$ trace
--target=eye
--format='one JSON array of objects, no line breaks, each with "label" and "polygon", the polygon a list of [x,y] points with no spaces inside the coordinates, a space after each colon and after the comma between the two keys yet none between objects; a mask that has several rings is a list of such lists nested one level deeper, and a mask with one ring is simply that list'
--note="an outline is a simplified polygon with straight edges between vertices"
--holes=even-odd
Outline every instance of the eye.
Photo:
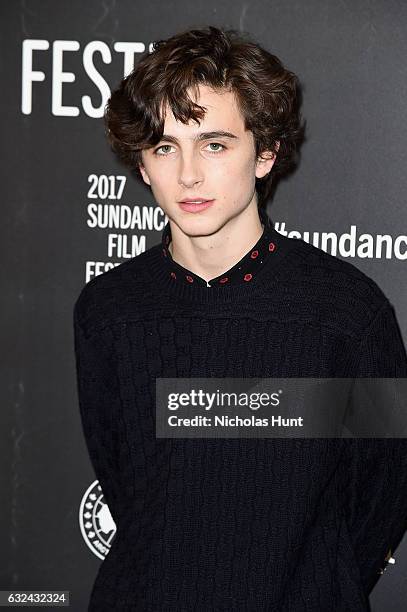
[{"label": "eye", "polygon": [[166,155],[166,153],[157,153],[160,149],[164,149],[166,147],[171,147],[171,145],[161,145],[161,146],[154,150],[154,154],[159,155]]},{"label": "eye", "polygon": [[219,143],[213,142],[214,143],[209,143],[208,147],[214,145],[218,147],[222,147],[222,149],[220,150],[213,150],[210,152],[217,153],[218,153],[227,148],[223,145]]}]

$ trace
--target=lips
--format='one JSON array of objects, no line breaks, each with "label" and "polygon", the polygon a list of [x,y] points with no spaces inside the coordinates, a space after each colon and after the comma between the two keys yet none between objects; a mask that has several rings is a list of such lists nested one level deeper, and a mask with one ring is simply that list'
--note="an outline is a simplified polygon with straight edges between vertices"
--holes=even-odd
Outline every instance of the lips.
[{"label": "lips", "polygon": [[179,202],[180,208],[186,212],[194,213],[198,213],[212,206],[215,200],[202,200],[204,199],[196,200],[189,199],[189,198]]},{"label": "lips", "polygon": [[204,198],[187,198],[182,200],[178,203],[186,203],[197,204],[201,204],[208,201],[212,201],[210,199]]}]

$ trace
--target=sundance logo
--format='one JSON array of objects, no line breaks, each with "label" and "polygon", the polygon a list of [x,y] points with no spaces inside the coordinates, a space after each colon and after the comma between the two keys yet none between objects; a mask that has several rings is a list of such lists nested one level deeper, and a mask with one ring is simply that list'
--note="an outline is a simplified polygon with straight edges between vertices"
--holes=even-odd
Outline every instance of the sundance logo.
[{"label": "sundance logo", "polygon": [[79,513],[79,521],[81,532],[86,544],[95,555],[101,559],[104,560],[110,550],[112,542],[116,533],[116,526],[107,504],[104,499],[103,493],[98,480],[95,480],[86,491],[81,501]]},{"label": "sundance logo", "polygon": [[356,225],[351,225],[349,232],[339,233],[331,231],[325,232],[313,231],[315,232],[293,230],[289,231],[285,229],[285,222],[274,222],[274,229],[281,234],[290,238],[300,239],[334,256],[349,257],[363,259],[390,259],[407,260],[407,234],[392,235],[388,234],[370,234],[365,232],[361,233],[359,229]]}]

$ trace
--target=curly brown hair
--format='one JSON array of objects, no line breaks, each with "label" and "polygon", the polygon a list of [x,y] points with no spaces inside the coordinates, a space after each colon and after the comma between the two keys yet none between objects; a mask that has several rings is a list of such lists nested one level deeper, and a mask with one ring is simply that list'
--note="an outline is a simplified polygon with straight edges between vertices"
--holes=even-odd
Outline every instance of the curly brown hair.
[{"label": "curly brown hair", "polygon": [[[204,117],[206,111],[186,94],[189,87],[197,96],[200,83],[215,89],[226,88],[234,93],[247,130],[251,130],[254,137],[256,157],[268,150],[276,154],[276,159],[269,173],[261,179],[256,178],[256,189],[259,207],[263,205],[272,192],[276,178],[285,175],[296,167],[299,145],[303,138],[305,126],[299,110],[301,94],[298,77],[284,67],[279,59],[251,40],[247,32],[209,26],[205,28],[185,30],[166,40],[154,41],[151,51],[143,54],[132,72],[122,80],[107,102],[104,115],[107,139],[113,150],[124,165],[135,171],[137,178],[142,178],[139,168],[142,150],[156,145],[161,139],[164,127],[163,110],[168,102],[175,118],[185,124],[191,119],[197,122]],[[281,144],[277,150],[277,140]]]}]

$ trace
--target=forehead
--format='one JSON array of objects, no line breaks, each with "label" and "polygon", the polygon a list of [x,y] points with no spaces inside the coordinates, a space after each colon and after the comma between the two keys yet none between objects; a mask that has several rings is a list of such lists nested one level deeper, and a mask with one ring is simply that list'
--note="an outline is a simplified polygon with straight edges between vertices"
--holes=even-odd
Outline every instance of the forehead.
[{"label": "forehead", "polygon": [[[200,85],[198,89],[198,94],[196,98],[192,89],[188,90],[188,94],[193,101],[204,107],[205,113],[204,117],[200,121],[201,128],[210,129],[228,129],[229,131],[244,132],[244,120],[237,103],[234,92],[224,88],[216,91],[205,85]],[[196,131],[197,125],[192,119],[188,124],[184,124],[176,120],[168,104],[164,108],[164,131],[167,132],[171,127],[171,134],[176,131],[180,134]]]}]

